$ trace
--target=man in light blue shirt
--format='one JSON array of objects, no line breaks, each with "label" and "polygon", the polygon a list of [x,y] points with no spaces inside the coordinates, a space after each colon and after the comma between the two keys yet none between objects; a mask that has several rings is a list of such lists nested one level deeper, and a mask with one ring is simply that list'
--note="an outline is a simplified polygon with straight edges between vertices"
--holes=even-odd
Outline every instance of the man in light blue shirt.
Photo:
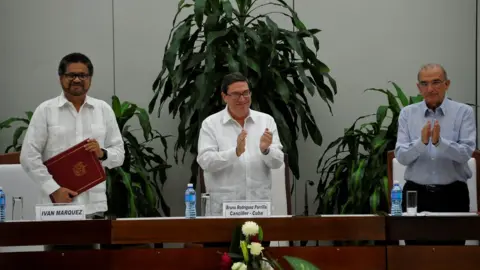
[{"label": "man in light blue shirt", "polygon": [[424,98],[423,102],[410,105],[402,109],[398,122],[398,133],[395,151],[395,156],[400,163],[407,167],[404,175],[406,183],[403,189],[403,207],[405,211],[406,192],[410,190],[417,190],[417,211],[444,212],[468,212],[470,203],[468,188],[466,182],[473,174],[468,166],[468,161],[471,157],[476,147],[476,129],[474,112],[470,106],[446,98],[446,93],[450,85],[450,81],[444,68],[437,64],[427,64],[421,68],[418,74],[418,80],[417,87]]}]

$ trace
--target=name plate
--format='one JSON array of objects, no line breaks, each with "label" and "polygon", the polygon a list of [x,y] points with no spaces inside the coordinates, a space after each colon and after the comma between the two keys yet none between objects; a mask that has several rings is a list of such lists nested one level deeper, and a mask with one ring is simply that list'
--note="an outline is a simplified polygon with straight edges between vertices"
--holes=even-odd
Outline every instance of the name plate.
[{"label": "name plate", "polygon": [[271,202],[267,201],[238,201],[234,202],[223,202],[223,216],[228,218],[239,217],[267,217],[271,215]]},{"label": "name plate", "polygon": [[62,205],[36,205],[36,221],[50,221],[71,220],[86,220],[85,207],[86,206],[82,205],[64,204],[66,205],[60,204]]}]

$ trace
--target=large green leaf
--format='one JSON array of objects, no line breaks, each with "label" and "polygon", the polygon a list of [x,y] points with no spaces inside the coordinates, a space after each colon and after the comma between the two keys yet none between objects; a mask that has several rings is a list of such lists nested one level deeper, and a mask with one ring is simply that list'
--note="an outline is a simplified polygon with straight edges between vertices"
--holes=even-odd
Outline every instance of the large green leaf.
[{"label": "large green leaf", "polygon": [[407,106],[409,103],[409,102],[406,96],[399,86],[394,82],[391,82],[395,89],[397,93],[397,96],[401,103],[403,107]]},{"label": "large green leaf", "polygon": [[29,123],[29,119],[22,118],[18,118],[14,117],[12,118],[10,118],[0,123],[0,130],[6,128],[10,128],[12,123],[19,122],[20,122],[24,123],[28,125]]},{"label": "large green leaf", "polygon": [[26,131],[28,127],[24,126],[21,126],[17,128],[14,133],[13,138],[13,145],[17,145],[19,144],[19,140],[23,133]]},{"label": "large green leaf", "polygon": [[383,122],[387,114],[389,107],[384,105],[378,107],[376,115],[377,119],[378,126],[379,124],[380,126]]},{"label": "large green leaf", "polygon": [[233,12],[233,8],[230,2],[230,0],[222,0],[222,4],[223,10],[224,11],[226,16],[228,19],[232,19]]},{"label": "large green leaf", "polygon": [[129,211],[129,216],[132,217],[138,217],[138,212],[136,206],[135,196],[132,188],[132,184],[130,176],[130,174],[126,172],[120,167],[119,169],[118,167],[118,172],[120,173],[122,181],[128,191]]},{"label": "large green leaf", "polygon": [[27,111],[26,113],[28,121],[29,122],[27,123],[28,125],[33,115],[33,112],[31,111]]},{"label": "large green leaf", "polygon": [[137,107],[137,112],[136,114],[138,118],[140,124],[143,130],[144,138],[145,140],[149,140],[152,129],[150,123],[149,116],[145,109]]},{"label": "large green leaf", "polygon": [[120,117],[122,113],[120,101],[118,97],[117,96],[113,96],[112,99],[112,108],[116,117]]},{"label": "large green leaf", "polygon": [[309,262],[300,258],[297,257],[287,256],[282,257],[285,259],[294,270],[319,270],[319,268],[318,268]]},{"label": "large green leaf", "polygon": [[365,90],[366,91],[375,91],[380,92],[386,95],[387,95],[388,100],[389,104],[389,108],[396,114],[398,114],[400,111],[400,107],[395,97],[395,95],[391,92],[383,89],[370,88]]},{"label": "large green leaf", "polygon": [[205,10],[205,8],[206,0],[195,0],[195,20],[198,26],[201,27],[203,23],[203,17]]}]

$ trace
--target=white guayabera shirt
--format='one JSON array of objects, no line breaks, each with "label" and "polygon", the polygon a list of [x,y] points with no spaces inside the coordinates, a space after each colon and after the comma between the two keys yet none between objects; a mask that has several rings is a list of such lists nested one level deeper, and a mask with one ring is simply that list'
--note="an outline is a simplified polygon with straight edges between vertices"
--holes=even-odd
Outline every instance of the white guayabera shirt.
[{"label": "white guayabera shirt", "polygon": [[[87,96],[84,103],[78,113],[72,103],[68,101],[62,92],[60,96],[46,101],[39,105],[33,115],[24,139],[21,151],[20,159],[22,167],[32,180],[39,185],[42,192],[41,203],[51,203],[49,195],[60,187],[48,172],[43,162],[73,146],[87,138],[96,139],[102,148],[107,151],[107,159],[102,161],[102,165],[109,168],[121,166],[124,160],[124,144],[113,110],[106,102]],[[85,205],[87,214],[107,211],[106,183],[103,182],[74,198],[73,203]]]},{"label": "white guayabera shirt", "polygon": [[[197,161],[204,171],[204,175],[206,190],[210,195],[212,215],[222,215],[222,205],[223,201],[242,200],[271,200],[271,189],[272,185],[271,170],[280,168],[285,160],[275,121],[270,115],[256,111],[251,110],[245,121],[244,128],[247,132],[245,152],[238,158],[236,152],[237,138],[242,130],[241,125],[233,119],[226,108],[223,110],[210,116],[203,121],[199,136]],[[268,154],[261,153],[260,146],[260,139],[267,127],[274,136]]]}]

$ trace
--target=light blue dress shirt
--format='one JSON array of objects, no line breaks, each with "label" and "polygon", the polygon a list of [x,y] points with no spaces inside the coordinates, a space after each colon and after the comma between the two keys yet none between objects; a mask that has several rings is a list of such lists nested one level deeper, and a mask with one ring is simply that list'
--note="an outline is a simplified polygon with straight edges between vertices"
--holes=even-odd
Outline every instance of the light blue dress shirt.
[{"label": "light blue dress shirt", "polygon": [[[474,113],[472,108],[468,105],[450,100],[446,96],[443,102],[435,111],[428,108],[425,101],[407,106],[401,110],[398,122],[398,133],[395,151],[395,156],[400,163],[407,167],[404,175],[405,179],[424,185],[442,185],[449,184],[455,181],[465,181],[472,177],[472,173],[468,166],[468,162],[472,155],[476,147],[476,129]],[[432,129],[436,119],[440,125],[440,138],[439,142],[436,146],[432,144],[431,139],[428,145],[424,144],[421,139],[421,130],[428,120],[430,120]]]}]

